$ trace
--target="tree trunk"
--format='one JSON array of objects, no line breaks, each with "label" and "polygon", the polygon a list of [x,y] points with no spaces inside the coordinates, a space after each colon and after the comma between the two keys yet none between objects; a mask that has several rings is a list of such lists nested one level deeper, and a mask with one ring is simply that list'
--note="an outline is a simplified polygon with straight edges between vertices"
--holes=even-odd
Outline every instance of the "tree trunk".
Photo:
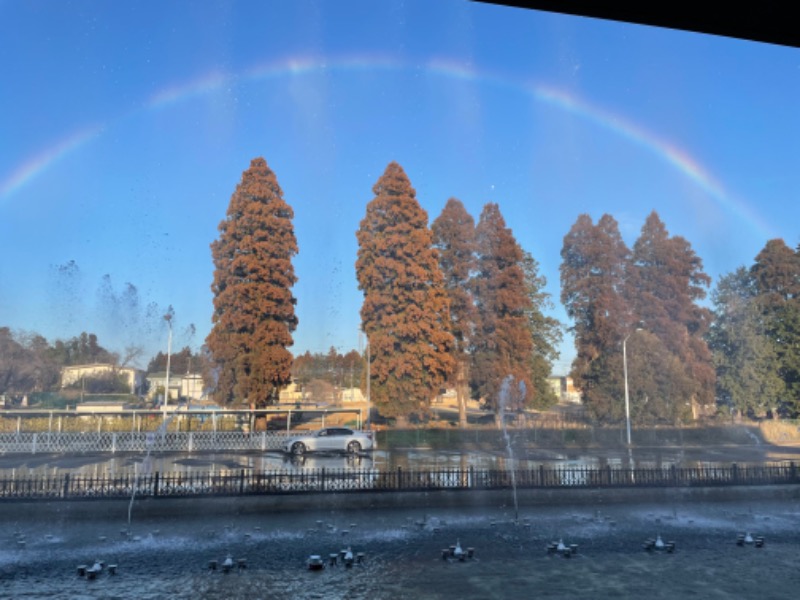
[{"label": "tree trunk", "polygon": [[462,429],[467,427],[467,413],[466,411],[469,394],[467,383],[467,365],[466,361],[461,361],[458,366],[458,372],[456,385],[457,401],[459,412],[459,425]]}]

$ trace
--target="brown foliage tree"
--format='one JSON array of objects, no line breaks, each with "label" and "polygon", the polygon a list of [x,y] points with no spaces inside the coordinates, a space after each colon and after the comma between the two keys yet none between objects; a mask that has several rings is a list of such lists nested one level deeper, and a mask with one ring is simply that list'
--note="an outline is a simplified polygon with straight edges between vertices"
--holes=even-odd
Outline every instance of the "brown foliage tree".
[{"label": "brown foliage tree", "polygon": [[431,228],[435,247],[439,254],[439,265],[444,277],[444,286],[450,301],[450,316],[452,331],[455,340],[454,355],[457,364],[455,372],[455,385],[459,410],[459,421],[462,427],[467,425],[466,404],[469,394],[469,365],[470,361],[469,348],[476,327],[477,312],[472,295],[470,282],[475,265],[476,241],[474,220],[458,199],[450,198],[439,217],[434,221]]},{"label": "brown foliage tree", "polygon": [[290,290],[296,282],[292,261],[298,250],[292,222],[294,212],[285,201],[275,175],[263,158],[255,158],[231,197],[226,217],[219,225],[220,237],[210,245],[215,268],[212,289],[214,297],[213,327],[207,339],[207,345],[217,368],[216,399],[221,404],[254,404],[260,408],[276,401],[280,389],[291,381],[292,356],[287,349],[293,342],[291,334],[298,325],[294,310],[296,301]]},{"label": "brown foliage tree", "polygon": [[392,161],[373,187],[374,199],[367,205],[366,214],[356,234],[359,245],[355,274],[365,298],[361,310],[362,326],[371,347],[371,395],[376,407],[384,416],[397,417],[402,421],[409,417],[427,414],[431,402],[451,375],[455,364],[452,355],[454,339],[450,329],[449,304],[428,224],[428,216],[416,200],[416,193],[401,166]]},{"label": "brown foliage tree", "polygon": [[750,270],[753,277],[760,303],[767,310],[781,306],[790,300],[800,298],[800,254],[790,249],[782,239],[771,239],[756,257],[755,263]]},{"label": "brown foliage tree", "polygon": [[[648,217],[634,246],[632,255],[633,263],[629,279],[630,301],[641,327],[659,338],[667,350],[676,356],[693,385],[686,396],[678,398],[670,391],[662,390],[663,395],[670,394],[675,402],[691,402],[706,406],[714,403],[715,375],[712,356],[705,339],[713,315],[710,310],[696,303],[706,297],[706,289],[710,283],[710,277],[703,272],[701,259],[696,255],[687,240],[679,236],[671,237],[654,210]],[[672,414],[682,414],[680,410]]]},{"label": "brown foliage tree", "polygon": [[528,319],[528,314],[532,307],[526,286],[526,279],[523,267],[524,254],[504,220],[496,203],[489,203],[484,206],[476,229],[477,251],[477,267],[473,285],[478,315],[478,328],[472,344],[472,388],[495,412],[499,408],[500,392],[503,381],[510,376],[517,382],[514,387],[523,389],[516,406],[505,406],[506,410],[519,410],[531,403],[535,389],[532,384],[530,369],[534,346]]},{"label": "brown foliage tree", "polygon": [[561,300],[574,324],[571,328],[575,336],[576,352],[571,374],[582,393],[584,402],[597,418],[611,417],[607,380],[613,371],[609,362],[616,354],[621,360],[621,344],[632,320],[625,293],[630,252],[621,237],[616,220],[605,213],[595,226],[590,216],[582,213],[565,237],[561,253],[562,263],[560,268],[562,289]]}]

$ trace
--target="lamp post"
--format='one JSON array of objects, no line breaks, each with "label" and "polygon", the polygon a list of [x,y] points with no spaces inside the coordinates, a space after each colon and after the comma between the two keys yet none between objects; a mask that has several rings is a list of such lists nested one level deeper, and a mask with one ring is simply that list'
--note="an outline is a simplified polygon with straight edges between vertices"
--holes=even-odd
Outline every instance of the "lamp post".
[{"label": "lamp post", "polygon": [[171,351],[172,331],[172,327],[171,323],[173,314],[170,305],[170,309],[164,317],[164,318],[168,325],[168,339],[167,358],[165,382],[165,390],[163,406],[162,408],[163,412],[163,418],[166,419],[167,407],[169,392],[169,383],[170,367]]},{"label": "lamp post", "polygon": [[367,361],[367,429],[371,431],[371,399],[370,395],[371,387],[371,349],[369,339],[368,337],[366,341]]},{"label": "lamp post", "polygon": [[623,360],[624,382],[624,393],[626,418],[627,444],[630,448],[631,442],[631,431],[630,408],[629,399],[628,376],[627,366],[626,343],[632,334],[642,330],[638,328],[625,337],[623,341]]},{"label": "lamp post", "polygon": [[[365,335],[366,345],[365,351],[366,355],[366,394],[367,408],[366,429],[371,430],[371,400],[370,396],[371,386],[371,358],[370,351],[371,351],[369,338],[364,331],[359,331],[359,352],[361,352],[361,335]],[[362,427],[364,427],[364,423],[362,421]]]}]

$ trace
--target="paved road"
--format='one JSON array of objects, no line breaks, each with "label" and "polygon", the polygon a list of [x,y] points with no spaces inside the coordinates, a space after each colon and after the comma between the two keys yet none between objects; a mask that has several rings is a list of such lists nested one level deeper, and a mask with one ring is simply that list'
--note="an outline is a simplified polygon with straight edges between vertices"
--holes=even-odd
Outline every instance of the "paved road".
[{"label": "paved road", "polygon": [[[309,455],[298,461],[277,452],[159,453],[154,455],[91,453],[72,455],[59,454],[7,455],[0,456],[0,476],[38,474],[55,474],[67,472],[95,475],[141,470],[166,472],[171,471],[201,472],[246,469],[260,470],[329,468],[334,469],[357,469],[374,468],[382,470],[466,468],[470,466],[486,469],[507,468],[510,464],[508,452],[499,448],[493,451],[435,451],[423,448],[408,448],[389,451],[380,450],[357,457],[334,454]],[[692,466],[714,464],[727,466],[731,464],[762,464],[768,462],[796,461],[800,465],[800,448],[755,444],[748,446],[739,445],[692,447],[633,448],[630,453],[623,449],[527,449],[522,456],[513,456],[514,464],[521,468],[539,466],[578,466],[645,467]]]}]

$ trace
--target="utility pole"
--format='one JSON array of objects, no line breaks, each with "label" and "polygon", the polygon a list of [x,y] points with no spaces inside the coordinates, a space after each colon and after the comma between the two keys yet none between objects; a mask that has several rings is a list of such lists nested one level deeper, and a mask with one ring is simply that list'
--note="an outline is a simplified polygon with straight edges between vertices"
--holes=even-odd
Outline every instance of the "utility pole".
[{"label": "utility pole", "polygon": [[172,323],[171,323],[173,315],[172,307],[170,306],[164,318],[168,325],[168,338],[167,359],[165,383],[165,390],[163,406],[163,418],[166,419],[167,407],[169,395],[169,385],[170,367],[171,353],[172,331]]}]

